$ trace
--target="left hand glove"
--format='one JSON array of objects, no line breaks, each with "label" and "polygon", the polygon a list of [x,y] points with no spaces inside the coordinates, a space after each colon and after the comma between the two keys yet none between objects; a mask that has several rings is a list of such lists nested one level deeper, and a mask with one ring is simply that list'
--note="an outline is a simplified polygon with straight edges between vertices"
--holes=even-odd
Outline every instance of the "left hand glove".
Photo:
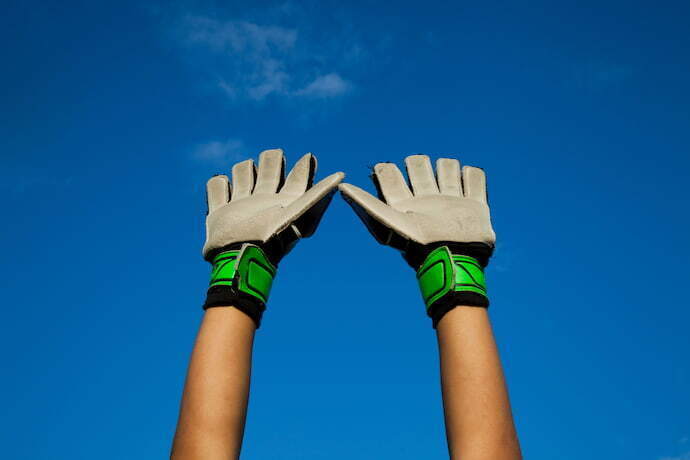
[{"label": "left hand glove", "polygon": [[257,171],[251,159],[235,164],[232,169],[232,188],[226,175],[213,176],[207,184],[208,215],[206,219],[206,241],[202,250],[204,258],[213,264],[211,283],[204,308],[219,306],[235,306],[249,315],[259,325],[277,265],[285,254],[291,250],[299,239],[313,234],[330,202],[337,186],[345,176],[342,172],[334,173],[312,187],[313,178],[316,170],[316,158],[311,154],[303,155],[285,179],[285,161],[282,149],[262,151]]}]

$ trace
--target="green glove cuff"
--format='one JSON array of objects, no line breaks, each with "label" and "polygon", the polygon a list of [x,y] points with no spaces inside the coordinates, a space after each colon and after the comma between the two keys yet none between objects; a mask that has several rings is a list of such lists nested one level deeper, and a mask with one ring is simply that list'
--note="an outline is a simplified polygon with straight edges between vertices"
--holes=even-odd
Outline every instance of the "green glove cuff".
[{"label": "green glove cuff", "polygon": [[276,269],[261,248],[255,245],[245,243],[239,248],[220,252],[212,260],[213,267],[204,309],[220,306],[233,306],[239,309],[251,317],[259,328],[262,315],[266,307],[271,287],[276,274]]},{"label": "green glove cuff", "polygon": [[489,303],[483,270],[477,259],[466,255],[452,254],[448,246],[442,246],[431,251],[417,271],[417,277],[424,302],[426,306],[428,315],[432,318],[434,328],[447,312],[459,305],[467,306],[488,307]]}]

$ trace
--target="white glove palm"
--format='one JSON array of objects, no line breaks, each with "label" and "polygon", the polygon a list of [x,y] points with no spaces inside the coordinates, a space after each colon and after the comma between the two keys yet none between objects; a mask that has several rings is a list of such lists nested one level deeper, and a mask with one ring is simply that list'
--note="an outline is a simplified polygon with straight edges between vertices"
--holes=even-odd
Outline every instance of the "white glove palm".
[{"label": "white glove palm", "polygon": [[215,176],[207,182],[207,194],[209,211],[206,221],[206,242],[203,248],[203,256],[210,260],[218,250],[238,243],[251,242],[270,246],[274,260],[279,260],[299,238],[311,236],[315,230],[332,197],[336,187],[345,175],[340,172],[332,174],[312,187],[312,182],[316,167],[316,158],[311,154],[306,154],[297,162],[287,177],[284,177],[285,161],[282,149],[265,150],[261,153],[257,172],[251,159],[235,164],[232,169],[232,188],[226,175]]},{"label": "white glove palm", "polygon": [[[394,163],[380,163],[375,166],[373,178],[379,192],[380,200],[358,187],[348,184],[341,184],[339,188],[345,198],[378,241],[407,253],[423,252],[423,247],[437,243],[470,244],[484,248],[489,255],[494,246],[496,237],[491,224],[486,189],[486,182],[483,170],[465,165],[461,172],[458,160],[442,158],[436,162],[436,177],[427,155],[414,155],[405,158],[411,189],[407,184],[402,174]],[[413,266],[420,262],[417,256],[410,260],[410,254],[404,254]]]}]

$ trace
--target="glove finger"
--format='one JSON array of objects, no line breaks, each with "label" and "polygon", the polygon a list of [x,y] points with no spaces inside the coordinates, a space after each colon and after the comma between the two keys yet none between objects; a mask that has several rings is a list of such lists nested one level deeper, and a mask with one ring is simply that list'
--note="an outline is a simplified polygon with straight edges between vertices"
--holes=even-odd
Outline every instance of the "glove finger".
[{"label": "glove finger", "polygon": [[486,180],[484,171],[480,168],[465,166],[462,169],[464,197],[471,198],[487,204],[487,197]]},{"label": "glove finger", "polygon": [[392,163],[378,163],[374,168],[374,174],[373,178],[376,183],[378,188],[386,203],[392,205],[403,200],[412,198],[413,196],[402,174],[396,165]]},{"label": "glove finger", "polygon": [[309,237],[314,233],[331,201],[335,192],[335,188],[333,188],[322,198],[312,206],[303,214],[295,220],[292,226],[296,228],[298,233],[302,238]]},{"label": "glove finger", "polygon": [[208,180],[207,185],[207,198],[208,212],[210,213],[222,206],[228,203],[230,194],[230,187],[227,175],[216,175]]},{"label": "glove finger", "polygon": [[288,225],[307,212],[313,206],[328,194],[334,190],[344,177],[344,173],[338,172],[327,177],[319,182],[285,208],[284,213],[284,220],[279,227],[284,228]]},{"label": "glove finger", "polygon": [[317,165],[316,158],[310,152],[301,158],[294,166],[288,175],[280,192],[289,195],[301,195],[311,186]]},{"label": "glove finger", "polygon": [[426,155],[413,155],[407,157],[405,160],[408,176],[415,196],[422,196],[439,194],[439,191],[429,157]]},{"label": "glove finger", "polygon": [[338,187],[344,198],[378,241],[383,244],[388,244],[393,232],[397,233],[410,240],[410,233],[407,229],[407,226],[405,214],[384,203],[367,192],[353,185],[344,183]]},{"label": "glove finger", "polygon": [[231,197],[231,201],[235,201],[250,195],[254,186],[255,174],[256,174],[253,159],[249,159],[242,162],[235,164],[232,169],[232,185],[233,192]]},{"label": "glove finger", "polygon": [[285,161],[282,149],[273,149],[263,151],[260,155],[256,184],[253,191],[254,194],[271,194],[276,193],[284,177]]},{"label": "glove finger", "polygon": [[460,165],[459,161],[455,159],[441,158],[436,161],[436,169],[440,193],[446,195],[458,197],[462,197]]}]

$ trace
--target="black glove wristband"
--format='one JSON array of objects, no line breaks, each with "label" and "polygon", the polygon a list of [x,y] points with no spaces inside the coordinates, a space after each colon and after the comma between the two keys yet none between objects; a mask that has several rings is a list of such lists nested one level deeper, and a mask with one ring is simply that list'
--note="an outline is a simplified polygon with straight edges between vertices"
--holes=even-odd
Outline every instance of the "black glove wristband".
[{"label": "black glove wristband", "polygon": [[206,300],[203,306],[204,309],[223,306],[232,306],[247,314],[255,323],[257,328],[259,328],[271,287],[276,274],[276,268],[270,261],[262,249],[256,245],[244,243],[240,247],[219,252],[212,260],[213,268]]},{"label": "black glove wristband", "polygon": [[417,277],[424,302],[427,308],[427,313],[432,319],[432,324],[435,329],[439,322],[447,312],[458,306],[471,306],[488,308],[489,302],[487,295],[483,267],[477,258],[467,255],[453,253],[447,245],[443,245],[430,252],[417,270]]}]

